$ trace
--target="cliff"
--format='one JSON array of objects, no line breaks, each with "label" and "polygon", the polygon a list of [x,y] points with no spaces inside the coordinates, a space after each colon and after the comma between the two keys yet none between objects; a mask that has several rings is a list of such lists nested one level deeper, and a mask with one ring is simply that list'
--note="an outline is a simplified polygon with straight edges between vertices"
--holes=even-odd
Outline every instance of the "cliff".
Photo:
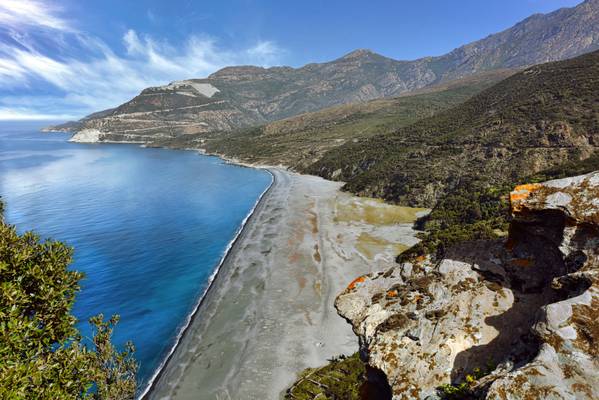
[{"label": "cliff", "polygon": [[516,187],[510,196],[512,217],[508,239],[465,243],[453,248],[438,263],[425,256],[377,274],[356,278],[336,300],[337,311],[351,323],[360,340],[362,358],[367,362],[370,379],[381,385],[390,385],[394,399],[479,398],[503,400],[510,399],[597,399],[599,392],[599,172],[591,174]]}]

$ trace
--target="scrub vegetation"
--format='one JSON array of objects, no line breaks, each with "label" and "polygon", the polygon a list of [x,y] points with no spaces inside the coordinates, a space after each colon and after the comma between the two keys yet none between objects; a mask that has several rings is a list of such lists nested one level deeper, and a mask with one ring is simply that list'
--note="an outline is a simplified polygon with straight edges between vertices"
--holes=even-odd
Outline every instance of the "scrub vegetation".
[{"label": "scrub vegetation", "polygon": [[101,314],[89,319],[96,332],[92,339],[84,339],[75,326],[77,322],[71,311],[83,274],[68,269],[72,256],[72,249],[59,242],[49,240],[41,242],[38,236],[30,232],[19,235],[14,228],[0,220],[0,360],[0,399],[133,399],[136,389],[136,377],[137,365],[133,357],[134,349],[130,342],[123,351],[117,351],[111,342],[112,329],[118,322],[118,316],[114,316],[106,322]]},{"label": "scrub vegetation", "polygon": [[[413,206],[432,207],[432,211],[415,222],[420,232],[421,242],[398,256],[398,261],[408,261],[424,254],[430,254],[437,258],[443,257],[446,249],[459,242],[481,239],[491,239],[506,235],[510,220],[509,207],[509,193],[516,184],[538,182],[588,173],[599,169],[599,84],[599,51],[570,60],[539,65],[512,76],[455,107],[409,125],[361,140],[346,143],[328,152],[318,161],[303,171],[347,182],[343,189],[359,195],[381,198],[392,203]],[[476,370],[461,383],[439,387],[441,397],[449,399],[470,398],[471,386],[486,373]],[[356,386],[363,375],[349,374],[357,379]],[[334,364],[322,368],[336,368]],[[353,398],[331,396],[325,398]]]}]

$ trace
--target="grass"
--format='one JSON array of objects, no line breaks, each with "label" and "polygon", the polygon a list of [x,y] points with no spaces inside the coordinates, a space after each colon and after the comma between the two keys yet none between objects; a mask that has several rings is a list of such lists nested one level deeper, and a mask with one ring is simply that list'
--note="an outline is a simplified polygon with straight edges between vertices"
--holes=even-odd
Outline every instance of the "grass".
[{"label": "grass", "polygon": [[386,203],[379,199],[365,198],[352,198],[349,202],[340,201],[336,204],[335,211],[335,221],[340,222],[361,222],[369,224],[382,226],[389,225],[412,223],[416,221],[419,213],[428,211],[424,208],[415,208],[395,205]]},{"label": "grass", "polygon": [[358,353],[348,357],[342,356],[334,359],[328,364],[320,368],[310,368],[302,372],[298,379],[287,391],[284,398],[287,400],[311,400],[315,399],[348,400],[354,400],[361,399],[365,380],[364,376],[366,372],[364,364],[359,358]]}]

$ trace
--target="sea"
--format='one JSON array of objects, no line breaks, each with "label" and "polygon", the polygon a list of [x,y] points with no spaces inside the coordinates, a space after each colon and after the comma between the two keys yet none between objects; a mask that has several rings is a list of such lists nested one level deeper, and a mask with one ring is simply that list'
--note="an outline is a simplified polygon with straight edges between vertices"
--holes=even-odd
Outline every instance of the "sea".
[{"label": "sea", "polygon": [[232,165],[218,158],[191,151],[145,148],[132,144],[85,144],[68,142],[68,133],[43,133],[40,129],[50,123],[45,121],[0,122],[0,195],[5,205],[5,220],[20,232],[33,230],[42,238],[62,241],[74,248],[74,260],[70,268],[86,273],[73,309],[82,335],[89,338],[92,332],[87,319],[102,312],[106,318],[116,313],[121,317],[112,338],[119,349],[129,340],[134,343],[139,367],[139,388],[143,390],[172,350],[189,318],[210,284],[220,262],[259,198],[271,184],[272,176],[267,171]]}]

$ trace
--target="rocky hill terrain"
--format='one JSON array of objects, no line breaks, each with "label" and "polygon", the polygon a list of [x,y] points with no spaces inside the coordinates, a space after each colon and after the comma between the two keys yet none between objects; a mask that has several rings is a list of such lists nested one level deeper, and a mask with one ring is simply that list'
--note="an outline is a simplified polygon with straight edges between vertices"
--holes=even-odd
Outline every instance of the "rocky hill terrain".
[{"label": "rocky hill terrain", "polygon": [[345,144],[326,153],[322,159],[305,171],[346,182],[346,189],[359,194],[378,197],[411,205],[433,206],[445,195],[459,188],[481,180],[488,186],[500,186],[572,160],[581,160],[591,157],[599,148],[599,52],[594,52],[569,60],[538,65],[520,72],[475,96],[462,104],[403,128],[364,140]]},{"label": "rocky hill terrain", "polygon": [[132,100],[114,109],[86,118],[78,123],[53,128],[76,130],[90,129],[97,133],[90,136],[96,140],[146,142],[159,138],[175,137],[183,134],[220,131],[261,124],[332,106],[394,96],[473,74],[496,69],[521,67],[548,61],[564,59],[599,48],[599,0],[588,0],[576,7],[563,9],[544,15],[534,15],[511,28],[460,48],[440,57],[429,57],[413,61],[397,61],[367,50],[357,50],[331,62],[306,65],[300,68],[282,67],[265,68],[246,66],[225,68],[204,79],[190,79],[144,90]]},{"label": "rocky hill terrain", "polygon": [[281,165],[294,169],[306,168],[321,158],[328,151],[350,141],[363,139],[407,125],[463,102],[474,95],[516,72],[515,70],[498,70],[464,78],[437,85],[415,93],[411,92],[402,96],[333,107],[288,118],[256,127],[235,130],[228,132],[219,132],[183,135],[173,138],[159,139],[152,141],[151,145],[185,148],[199,148],[211,154],[221,154],[231,158],[254,164]]},{"label": "rocky hill terrain", "polygon": [[599,171],[587,175],[516,187],[510,196],[513,219],[508,239],[465,243],[454,248],[440,260],[423,257],[379,273],[356,278],[336,300],[337,309],[352,325],[360,339],[362,357],[366,361],[371,383],[390,390],[394,399],[595,399],[599,397],[598,343],[599,339],[599,223]]}]

